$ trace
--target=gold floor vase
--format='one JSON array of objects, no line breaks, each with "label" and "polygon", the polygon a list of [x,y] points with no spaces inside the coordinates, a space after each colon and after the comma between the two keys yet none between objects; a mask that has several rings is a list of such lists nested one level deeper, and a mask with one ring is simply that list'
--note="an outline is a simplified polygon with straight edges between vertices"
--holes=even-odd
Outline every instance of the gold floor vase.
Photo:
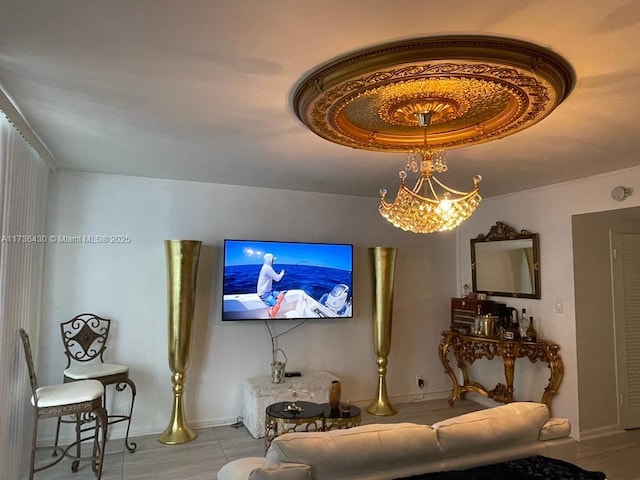
[{"label": "gold floor vase", "polygon": [[397,411],[390,403],[387,393],[386,382],[387,358],[390,352],[392,324],[393,291],[395,263],[397,248],[383,247],[369,248],[373,271],[374,294],[373,301],[373,340],[375,353],[377,357],[378,385],[377,400],[366,409],[372,415],[384,416],[396,415]]},{"label": "gold floor vase", "polygon": [[165,247],[168,279],[168,356],[169,366],[172,373],[173,397],[173,404],[170,422],[168,426],[158,439],[160,443],[172,445],[185,443],[194,440],[198,433],[187,424],[184,411],[184,401],[183,397],[186,371],[188,367],[195,298],[197,270],[201,241],[187,240],[164,240]]}]

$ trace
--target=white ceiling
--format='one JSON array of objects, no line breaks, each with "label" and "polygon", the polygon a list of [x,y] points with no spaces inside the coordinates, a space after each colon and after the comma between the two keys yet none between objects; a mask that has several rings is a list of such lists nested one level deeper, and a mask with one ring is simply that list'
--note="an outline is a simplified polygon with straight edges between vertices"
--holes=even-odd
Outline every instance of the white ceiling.
[{"label": "white ceiling", "polygon": [[376,197],[383,186],[394,196],[398,172],[405,163],[404,155],[359,151],[327,142],[306,129],[292,112],[291,94],[300,79],[318,65],[352,51],[392,40],[449,33],[502,35],[538,43],[563,55],[575,69],[578,83],[572,93],[550,116],[523,132],[493,142],[448,152],[449,172],[440,178],[452,187],[470,190],[474,173],[482,174],[481,193],[486,197],[569,180],[640,164],[640,1],[636,0],[438,0],[106,0],[0,0],[0,83],[53,156],[57,169],[157,177]]}]

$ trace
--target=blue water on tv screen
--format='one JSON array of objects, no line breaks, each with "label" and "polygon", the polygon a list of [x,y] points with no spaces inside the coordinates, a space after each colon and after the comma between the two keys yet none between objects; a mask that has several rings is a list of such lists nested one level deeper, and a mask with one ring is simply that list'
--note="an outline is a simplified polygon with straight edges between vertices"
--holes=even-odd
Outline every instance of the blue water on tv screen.
[{"label": "blue water on tv screen", "polygon": [[337,318],[352,318],[353,245],[345,244],[238,240],[225,240],[224,247],[222,321],[279,319],[283,320]]}]

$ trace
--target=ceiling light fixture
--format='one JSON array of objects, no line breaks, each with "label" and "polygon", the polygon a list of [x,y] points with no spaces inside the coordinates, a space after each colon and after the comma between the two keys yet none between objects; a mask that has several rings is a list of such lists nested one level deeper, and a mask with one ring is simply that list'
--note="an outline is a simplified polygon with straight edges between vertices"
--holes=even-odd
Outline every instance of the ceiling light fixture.
[{"label": "ceiling light fixture", "polygon": [[614,188],[613,188],[611,192],[611,196],[614,200],[619,201],[623,201],[633,193],[633,190],[630,188],[622,186],[618,186]]},{"label": "ceiling light fixture", "polygon": [[[400,183],[398,193],[392,204],[386,201],[387,189],[381,189],[381,203],[379,209],[382,216],[396,227],[416,233],[429,233],[453,229],[472,215],[481,200],[479,189],[480,175],[473,176],[474,189],[467,193],[451,189],[437,179],[433,173],[445,173],[447,169],[444,150],[432,150],[428,147],[427,130],[433,116],[433,112],[417,112],[415,115],[419,124],[424,130],[424,146],[410,152],[405,170],[399,171]],[[406,186],[407,170],[419,174],[413,189]]]},{"label": "ceiling light fixture", "polygon": [[[408,172],[401,174],[400,191],[392,204],[387,203],[384,194],[379,208],[382,215],[398,227],[421,234],[453,228],[470,215],[480,201],[478,189],[479,178],[474,178],[475,186],[471,193],[458,192],[442,184],[432,175],[447,169],[442,160],[444,151],[492,141],[520,132],[542,120],[566,98],[575,84],[575,73],[567,61],[555,52],[525,41],[494,36],[454,35],[402,40],[357,51],[320,66],[302,79],[292,95],[293,108],[297,116],[310,130],[328,141],[358,149],[382,152],[414,152],[408,170],[421,174],[413,190],[404,184]],[[443,213],[448,205],[460,209],[453,220]],[[437,204],[421,200],[423,188],[433,196]],[[429,217],[418,219],[418,210]],[[425,142],[428,127],[429,143]]]}]

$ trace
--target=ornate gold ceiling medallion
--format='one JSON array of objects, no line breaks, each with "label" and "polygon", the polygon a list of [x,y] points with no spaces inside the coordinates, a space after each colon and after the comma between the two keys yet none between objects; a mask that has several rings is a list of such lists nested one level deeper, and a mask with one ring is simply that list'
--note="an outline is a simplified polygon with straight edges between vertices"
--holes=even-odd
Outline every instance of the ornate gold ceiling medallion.
[{"label": "ornate gold ceiling medallion", "polygon": [[354,148],[378,151],[408,151],[423,144],[423,129],[417,124],[415,113],[422,111],[433,113],[429,129],[429,145],[435,149],[450,149],[482,143],[507,136],[529,127],[543,119],[564,100],[574,86],[576,76],[567,61],[553,51],[524,41],[490,36],[442,36],[407,40],[361,50],[345,56],[318,68],[301,80],[293,95],[293,107],[298,117],[312,132],[332,142]]},{"label": "ornate gold ceiling medallion", "polygon": [[[391,202],[386,189],[381,188],[379,211],[382,217],[398,228],[416,233],[431,233],[453,229],[472,215],[481,201],[479,186],[482,176],[474,175],[472,188],[468,193],[448,187],[434,175],[446,172],[445,150],[482,143],[514,134],[539,122],[553,111],[568,95],[575,83],[575,75],[570,65],[561,57],[548,49],[524,41],[488,36],[445,36],[407,40],[370,48],[347,55],[320,67],[301,80],[293,95],[293,108],[299,118],[312,132],[334,143],[359,149],[408,153],[406,166],[399,174],[400,183],[395,199]],[[408,184],[409,174],[418,177],[412,187]]]}]

